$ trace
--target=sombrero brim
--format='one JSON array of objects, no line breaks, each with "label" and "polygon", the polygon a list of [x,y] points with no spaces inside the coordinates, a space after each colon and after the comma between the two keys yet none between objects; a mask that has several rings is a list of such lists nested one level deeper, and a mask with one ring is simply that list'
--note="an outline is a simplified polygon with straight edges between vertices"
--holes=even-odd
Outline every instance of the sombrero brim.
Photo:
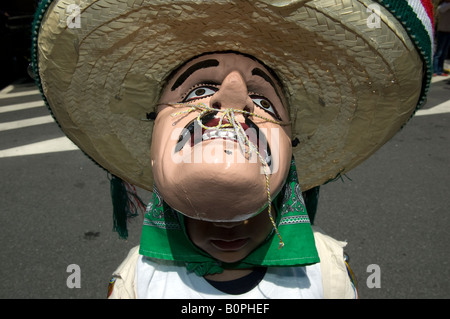
[{"label": "sombrero brim", "polygon": [[[237,51],[254,56],[276,71],[285,86],[289,104],[294,137],[300,143],[293,149],[302,190],[323,184],[350,170],[374,153],[402,127],[423,102],[430,78],[430,40],[426,41],[427,29],[423,22],[420,39],[411,37],[407,13],[390,13],[390,1],[330,1],[326,0],[304,1],[166,1],[83,1],[79,4],[78,26],[73,19],[73,1],[47,1],[41,3],[35,24],[34,67],[39,76],[38,83],[53,114],[66,135],[97,163],[116,176],[145,189],[153,190],[150,150],[153,122],[144,120],[147,114],[154,111],[166,76],[184,61],[208,51]],[[369,6],[377,4],[375,14]]]}]

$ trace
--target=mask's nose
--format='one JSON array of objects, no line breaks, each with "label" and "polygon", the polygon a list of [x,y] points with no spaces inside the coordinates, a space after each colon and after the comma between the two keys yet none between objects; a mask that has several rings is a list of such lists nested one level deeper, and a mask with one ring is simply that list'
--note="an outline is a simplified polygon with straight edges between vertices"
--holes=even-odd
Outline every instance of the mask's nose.
[{"label": "mask's nose", "polygon": [[248,111],[249,112],[253,112],[253,102],[248,93],[248,89],[244,79],[241,74],[237,71],[233,71],[227,75],[223,81],[220,88],[213,96],[210,101],[210,107],[212,108],[221,109],[230,108]]}]

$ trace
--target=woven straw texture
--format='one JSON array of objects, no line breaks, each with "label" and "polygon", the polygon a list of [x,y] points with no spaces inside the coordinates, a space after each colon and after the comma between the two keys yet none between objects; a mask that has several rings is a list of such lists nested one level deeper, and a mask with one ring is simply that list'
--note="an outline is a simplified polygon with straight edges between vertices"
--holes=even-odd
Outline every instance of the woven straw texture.
[{"label": "woven straw texture", "polygon": [[419,101],[422,85],[422,61],[414,45],[401,25],[381,5],[380,26],[375,28],[368,24],[375,16],[367,8],[373,1],[338,0],[292,1],[183,1],[117,0],[81,1],[80,28],[67,28],[68,7],[73,1],[61,0],[52,3],[42,21],[38,41],[39,72],[45,95],[55,117],[68,137],[100,165],[112,173],[140,187],[151,190],[153,183],[150,159],[152,122],[142,120],[146,113],[154,111],[166,76],[185,60],[205,52],[228,50],[238,51],[255,56],[276,71],[285,86],[293,129],[293,137],[301,141],[294,149],[300,183],[303,190],[325,183],[347,172],[372,154],[395,134],[411,117]]}]

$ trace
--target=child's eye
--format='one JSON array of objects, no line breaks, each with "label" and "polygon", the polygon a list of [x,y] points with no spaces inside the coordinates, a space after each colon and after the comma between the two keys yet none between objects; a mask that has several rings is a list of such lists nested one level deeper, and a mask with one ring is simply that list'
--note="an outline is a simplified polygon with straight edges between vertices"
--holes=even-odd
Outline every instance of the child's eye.
[{"label": "child's eye", "polygon": [[259,96],[251,96],[252,99],[255,104],[262,109],[267,112],[275,118],[279,119],[279,117],[276,111],[271,102],[267,99],[263,97]]},{"label": "child's eye", "polygon": [[199,86],[201,87],[197,87],[188,93],[186,97],[183,100],[183,102],[187,102],[190,101],[207,97],[212,95],[217,92],[218,89],[213,87],[207,86]]}]

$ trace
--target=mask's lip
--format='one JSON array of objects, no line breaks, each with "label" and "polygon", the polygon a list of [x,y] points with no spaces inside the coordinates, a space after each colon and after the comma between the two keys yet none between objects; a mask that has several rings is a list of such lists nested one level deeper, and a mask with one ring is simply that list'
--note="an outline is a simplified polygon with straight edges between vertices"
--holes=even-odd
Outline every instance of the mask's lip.
[{"label": "mask's lip", "polygon": [[[188,123],[183,129],[175,146],[174,152],[177,153],[181,151],[189,140],[191,143],[191,147],[193,147],[204,140],[204,132],[210,130],[216,130],[215,126],[218,126],[219,119],[215,117],[218,111],[212,111],[206,113],[200,117],[200,121],[206,126],[212,128],[208,130],[200,126],[196,117]],[[265,135],[254,122],[247,117],[245,117],[245,123],[240,123],[240,124],[244,130],[251,129],[255,130],[256,134],[256,146],[259,152],[262,152],[259,148],[260,145],[266,146],[263,150],[262,156],[266,162],[267,165],[272,172],[272,159],[270,146],[267,141],[267,137]],[[237,142],[237,140],[232,138],[228,138],[225,136],[220,138]],[[229,122],[224,119],[223,124],[227,124]],[[194,134],[197,132],[201,132],[201,134]]]}]

